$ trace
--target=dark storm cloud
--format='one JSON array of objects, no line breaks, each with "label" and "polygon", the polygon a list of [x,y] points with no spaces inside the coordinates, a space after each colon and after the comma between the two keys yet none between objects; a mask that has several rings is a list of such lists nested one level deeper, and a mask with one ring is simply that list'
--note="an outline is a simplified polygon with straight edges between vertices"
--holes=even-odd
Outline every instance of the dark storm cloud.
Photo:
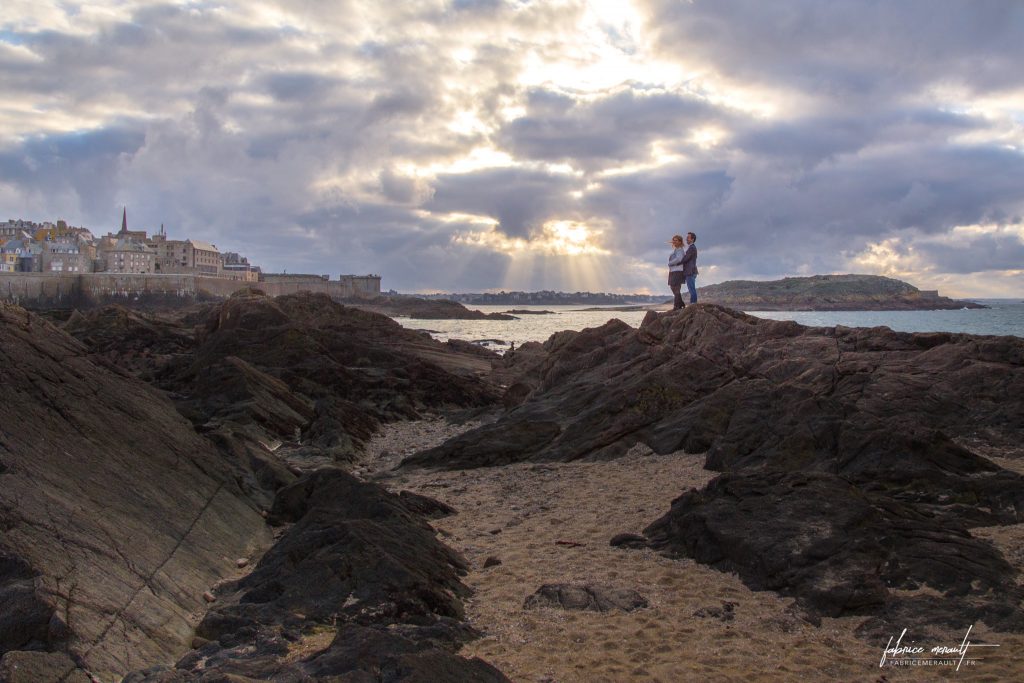
[{"label": "dark storm cloud", "polygon": [[568,193],[579,186],[579,181],[569,176],[508,168],[439,176],[434,184],[434,196],[424,207],[435,212],[458,212],[493,217],[499,221],[498,230],[511,237],[527,237],[547,219],[558,213],[559,208],[567,204]]},{"label": "dark storm cloud", "polygon": [[452,9],[458,12],[474,11],[489,12],[496,10],[505,5],[504,0],[453,0],[451,4]]},{"label": "dark storm cloud", "polygon": [[319,99],[339,84],[339,79],[314,73],[290,72],[292,73],[279,73],[267,75],[264,79],[266,89],[276,100],[305,102],[311,99]]},{"label": "dark storm cloud", "polygon": [[242,29],[231,25],[218,13],[199,14],[170,4],[139,8],[129,22],[118,22],[100,29],[94,35],[82,36],[50,30],[22,34],[24,45],[43,58],[24,64],[16,73],[3,73],[0,83],[28,89],[33,92],[59,92],[72,101],[89,101],[114,95],[131,93],[134,98],[142,97],[145,104],[154,105],[178,94],[183,87],[194,89],[212,81],[220,82],[222,67],[256,46],[265,50],[283,42],[279,31]]},{"label": "dark storm cloud", "polygon": [[145,140],[144,132],[137,127],[125,126],[86,132],[37,136],[29,139],[19,146],[0,152],[0,183],[25,188],[28,192],[61,196],[74,195],[86,210],[92,211],[112,204],[118,192],[118,175],[130,156],[141,148]]},{"label": "dark storm cloud", "polygon": [[915,251],[940,272],[962,274],[995,270],[1018,270],[1024,263],[1024,236],[1017,234],[988,234],[977,236],[965,236],[950,243],[936,243],[924,242],[917,245]]},{"label": "dark storm cloud", "polygon": [[1014,0],[904,0],[900,2],[881,0],[822,2],[815,0],[792,0],[788,2],[763,2],[759,0],[696,0],[686,3],[669,0],[645,0],[652,14],[650,24],[659,34],[661,47],[696,65],[709,64],[722,73],[746,82],[777,85],[836,100],[874,96],[898,97],[920,86],[942,82],[959,82],[978,92],[1020,86],[1019,64],[1024,60],[1024,5]]},{"label": "dark storm cloud", "polygon": [[536,89],[529,92],[527,114],[504,125],[496,137],[502,146],[517,157],[550,161],[569,161],[586,168],[648,157],[650,143],[663,138],[685,136],[690,128],[714,120],[718,112],[701,99],[666,93],[647,94],[628,90],[589,102],[577,102],[567,95]]},{"label": "dark storm cloud", "polygon": [[865,113],[849,112],[844,115],[831,115],[784,120],[751,121],[737,126],[731,145],[744,153],[770,161],[790,164],[796,168],[807,169],[845,154],[849,155],[874,145],[903,145],[910,144],[920,147],[927,143],[939,146],[945,145],[949,137],[987,128],[988,124],[979,117],[916,109]]},{"label": "dark storm cloud", "polygon": [[703,228],[730,191],[734,180],[725,171],[709,165],[704,168],[688,165],[665,167],[650,171],[615,177],[605,180],[600,189],[590,194],[585,207],[587,212],[604,217],[622,227],[609,239],[614,248],[650,261],[661,262],[660,253],[671,234]]},{"label": "dark storm cloud", "polygon": [[[305,214],[299,220],[302,227],[317,235],[314,242],[318,248],[307,266],[314,272],[362,273],[372,263],[374,272],[389,273],[384,287],[405,290],[457,291],[461,289],[487,289],[500,285],[510,262],[509,257],[503,254],[466,245],[451,244],[451,230],[470,231],[480,227],[464,223],[445,223],[429,218],[417,217],[388,205],[363,205],[359,207],[336,207]],[[325,259],[324,253],[339,255],[330,261]]]}]

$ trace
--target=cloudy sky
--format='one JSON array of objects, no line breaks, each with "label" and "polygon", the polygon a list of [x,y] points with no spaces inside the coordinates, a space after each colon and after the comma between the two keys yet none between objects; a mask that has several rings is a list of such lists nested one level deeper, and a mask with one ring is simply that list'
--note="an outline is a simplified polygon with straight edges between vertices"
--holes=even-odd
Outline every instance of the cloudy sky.
[{"label": "cloudy sky", "polygon": [[269,271],[382,274],[384,288],[412,291],[538,290],[663,291],[669,236],[693,229],[701,250],[699,283],[839,272],[890,274],[953,296],[1024,296],[1024,3],[1016,0],[405,0],[321,0],[190,2],[4,0],[0,19],[0,219],[65,220],[100,233],[119,229],[122,205],[134,230],[166,226],[170,236],[202,239],[245,254]]}]

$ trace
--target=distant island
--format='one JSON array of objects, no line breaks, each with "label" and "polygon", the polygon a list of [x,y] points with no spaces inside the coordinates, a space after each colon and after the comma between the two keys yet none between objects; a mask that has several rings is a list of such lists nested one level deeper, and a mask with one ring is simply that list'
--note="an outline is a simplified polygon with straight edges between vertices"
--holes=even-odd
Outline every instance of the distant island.
[{"label": "distant island", "polygon": [[803,276],[771,281],[729,281],[700,288],[698,292],[698,301],[718,304],[742,310],[848,311],[861,310],[946,310],[966,308],[988,308],[978,303],[940,296],[936,290],[921,290],[908,283],[896,279],[873,275],[851,274]]}]

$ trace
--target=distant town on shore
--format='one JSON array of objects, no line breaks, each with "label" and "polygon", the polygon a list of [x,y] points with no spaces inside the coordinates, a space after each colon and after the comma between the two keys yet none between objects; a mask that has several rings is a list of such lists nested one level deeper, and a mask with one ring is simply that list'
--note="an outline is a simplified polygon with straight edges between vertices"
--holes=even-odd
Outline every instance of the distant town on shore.
[{"label": "distant town on shore", "polygon": [[87,307],[122,301],[129,297],[146,305],[179,305],[200,299],[226,297],[239,290],[254,287],[272,296],[302,291],[320,292],[338,299],[374,297],[380,295],[380,275],[340,275],[333,281],[329,275],[294,273],[267,273],[237,252],[221,252],[216,245],[196,239],[170,239],[163,225],[154,233],[129,229],[126,207],[122,211],[120,231],[97,237],[90,228],[70,226],[63,220],[39,223],[22,219],[12,219],[0,224],[0,299],[15,302],[31,308],[64,308]]},{"label": "distant town on shore", "polygon": [[157,233],[149,235],[146,230],[128,230],[127,208],[123,208],[120,232],[97,236],[89,228],[70,226],[63,220],[39,223],[21,219],[12,219],[0,224],[0,272],[45,272],[78,273],[104,272],[130,274],[193,274],[211,277],[224,277],[245,282],[259,282],[261,267],[249,263],[247,258],[236,252],[221,252],[214,244],[194,239],[169,239],[163,224]]}]

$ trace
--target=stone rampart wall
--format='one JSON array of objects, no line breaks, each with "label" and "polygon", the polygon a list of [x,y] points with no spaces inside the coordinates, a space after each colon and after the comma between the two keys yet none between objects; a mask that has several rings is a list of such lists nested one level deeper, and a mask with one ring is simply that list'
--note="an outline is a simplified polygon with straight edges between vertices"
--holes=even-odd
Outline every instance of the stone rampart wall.
[{"label": "stone rampart wall", "polygon": [[372,297],[380,293],[379,277],[347,276],[335,281],[326,280],[293,282],[247,282],[186,274],[40,273],[0,273],[0,298],[28,308],[64,308],[85,307],[116,302],[123,303],[184,304],[213,297],[226,297],[241,289],[257,288],[272,296],[308,291],[327,294],[335,298]]}]

